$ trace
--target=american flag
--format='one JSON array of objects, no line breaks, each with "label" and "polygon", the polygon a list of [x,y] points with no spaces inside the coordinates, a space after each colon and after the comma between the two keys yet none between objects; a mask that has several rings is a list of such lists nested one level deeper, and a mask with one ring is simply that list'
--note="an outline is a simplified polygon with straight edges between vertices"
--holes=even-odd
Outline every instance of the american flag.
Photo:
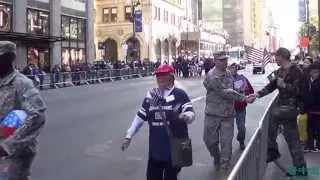
[{"label": "american flag", "polygon": [[4,136],[7,136],[5,137],[12,135],[16,129],[20,128],[24,122],[27,116],[28,115],[24,112],[26,111],[16,110],[12,110],[14,111],[9,112],[2,120],[0,124],[0,127]]},{"label": "american flag", "polygon": [[262,50],[257,49],[249,46],[245,46],[245,50],[247,54],[247,58],[249,62],[250,61],[254,63],[261,63],[266,64],[270,62],[271,60],[271,55],[266,49]]},{"label": "american flag", "polygon": [[272,58],[270,53],[265,49],[264,51],[263,60],[263,64],[267,64],[267,63],[271,62]]},{"label": "american flag", "polygon": [[254,63],[260,63],[264,55],[264,51],[260,50],[254,48],[249,46],[245,46],[245,49],[247,56],[248,61],[250,61]]}]

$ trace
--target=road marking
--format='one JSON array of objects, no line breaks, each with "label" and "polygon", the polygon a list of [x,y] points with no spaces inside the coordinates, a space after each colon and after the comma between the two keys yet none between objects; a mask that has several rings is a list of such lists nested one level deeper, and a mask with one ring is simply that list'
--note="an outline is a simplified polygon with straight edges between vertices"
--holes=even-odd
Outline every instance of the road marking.
[{"label": "road marking", "polygon": [[201,100],[205,98],[205,96],[201,96],[191,99],[192,104],[193,103]]}]

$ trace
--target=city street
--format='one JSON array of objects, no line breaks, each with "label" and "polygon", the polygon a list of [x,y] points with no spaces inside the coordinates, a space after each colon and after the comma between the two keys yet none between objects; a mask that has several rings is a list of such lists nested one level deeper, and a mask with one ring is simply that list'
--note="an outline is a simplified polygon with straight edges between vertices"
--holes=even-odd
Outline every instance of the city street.
[{"label": "city street", "polygon": [[[132,144],[126,152],[121,152],[120,147],[122,139],[148,89],[156,85],[153,77],[145,77],[147,78],[120,81],[103,84],[43,91],[42,94],[48,106],[48,121],[45,128],[41,134],[40,151],[33,166],[33,180],[55,180],[59,179],[64,180],[121,180],[125,179],[136,180],[144,179],[147,161],[148,141],[148,125],[146,124],[134,138]],[[202,79],[195,78],[184,80],[181,79],[177,80],[177,85],[186,89],[194,102],[194,107],[197,115],[196,120],[190,127],[189,131],[193,141],[194,163],[192,167],[183,169],[180,179],[193,180],[191,179],[210,180],[215,176],[211,158],[202,140],[205,99],[205,91],[202,85]],[[257,100],[254,104],[248,106],[247,121],[247,141],[249,140],[255,129],[258,124],[259,120],[272,97],[272,94],[262,99]],[[253,75],[250,66],[244,71],[256,90],[260,90],[267,81],[266,76],[275,66],[269,64],[266,75]],[[234,162],[240,154],[238,143],[234,140]]]}]

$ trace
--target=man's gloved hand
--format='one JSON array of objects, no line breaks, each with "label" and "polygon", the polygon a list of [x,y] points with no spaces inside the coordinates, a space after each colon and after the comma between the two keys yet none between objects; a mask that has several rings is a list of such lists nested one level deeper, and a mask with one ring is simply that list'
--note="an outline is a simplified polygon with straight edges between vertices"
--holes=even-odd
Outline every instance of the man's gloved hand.
[{"label": "man's gloved hand", "polygon": [[9,155],[8,154],[1,145],[0,148],[0,157],[4,157]]},{"label": "man's gloved hand", "polygon": [[123,141],[122,145],[121,146],[121,150],[124,151],[129,147],[131,142],[131,138],[125,138]]},{"label": "man's gloved hand", "polygon": [[188,112],[181,113],[179,116],[179,118],[184,120],[187,124],[190,124],[195,120],[195,116],[194,112],[186,111]]}]

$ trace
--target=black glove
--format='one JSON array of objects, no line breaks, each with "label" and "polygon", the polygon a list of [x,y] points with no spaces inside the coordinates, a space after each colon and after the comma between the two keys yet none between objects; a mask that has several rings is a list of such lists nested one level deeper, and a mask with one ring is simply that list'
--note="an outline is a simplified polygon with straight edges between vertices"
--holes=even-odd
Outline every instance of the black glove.
[{"label": "black glove", "polygon": [[8,154],[1,145],[0,148],[0,157],[4,157],[9,155]]}]

